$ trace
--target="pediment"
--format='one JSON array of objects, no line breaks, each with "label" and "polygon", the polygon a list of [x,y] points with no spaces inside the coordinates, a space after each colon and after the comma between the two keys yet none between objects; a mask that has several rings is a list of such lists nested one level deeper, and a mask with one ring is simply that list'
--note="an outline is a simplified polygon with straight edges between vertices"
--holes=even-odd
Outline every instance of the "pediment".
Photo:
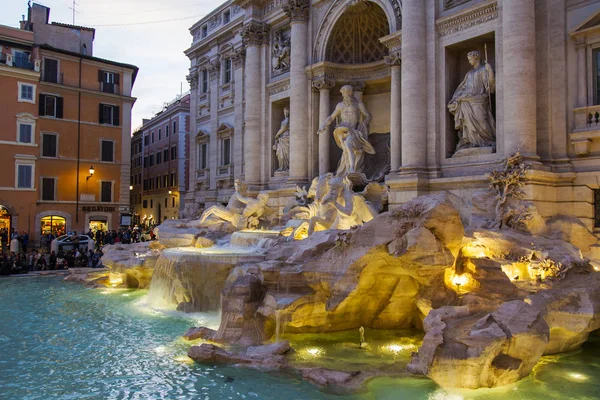
[{"label": "pediment", "polygon": [[221,123],[217,131],[218,133],[229,132],[233,131],[234,127],[227,123]]},{"label": "pediment", "polygon": [[196,139],[200,139],[202,138],[209,137],[209,132],[208,132],[203,129],[199,129],[197,134]]},{"label": "pediment", "polygon": [[600,30],[600,9],[589,17],[577,26],[572,30],[571,29],[570,35],[574,36],[578,36],[586,33],[592,30],[596,30],[596,29]]}]

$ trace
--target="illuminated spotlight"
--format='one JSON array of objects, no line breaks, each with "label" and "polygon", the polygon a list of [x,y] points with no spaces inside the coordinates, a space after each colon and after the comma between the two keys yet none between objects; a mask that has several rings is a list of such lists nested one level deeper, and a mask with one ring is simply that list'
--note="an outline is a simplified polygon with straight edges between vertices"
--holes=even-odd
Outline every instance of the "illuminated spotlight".
[{"label": "illuminated spotlight", "polygon": [[581,381],[589,380],[587,376],[580,373],[572,373],[574,372],[568,374],[568,376],[574,380]]},{"label": "illuminated spotlight", "polygon": [[404,346],[397,344],[391,344],[387,346],[386,345],[386,349],[394,353],[398,353],[403,350],[404,350]]},{"label": "illuminated spotlight", "polygon": [[315,357],[319,356],[322,352],[322,350],[318,348],[309,348],[305,351],[310,355],[314,357]]}]

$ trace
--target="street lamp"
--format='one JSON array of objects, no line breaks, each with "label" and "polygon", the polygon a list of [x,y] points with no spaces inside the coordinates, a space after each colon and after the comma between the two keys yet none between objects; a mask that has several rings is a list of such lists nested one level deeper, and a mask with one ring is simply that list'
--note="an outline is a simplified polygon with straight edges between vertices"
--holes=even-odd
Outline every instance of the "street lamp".
[{"label": "street lamp", "polygon": [[90,165],[89,172],[90,175],[86,177],[86,181],[88,180],[94,175],[95,171],[94,167]]},{"label": "street lamp", "polygon": [[168,194],[171,195],[172,193],[171,189],[170,191],[169,189]]},{"label": "street lamp", "polygon": [[129,187],[130,190],[133,190],[133,186],[131,184]]}]

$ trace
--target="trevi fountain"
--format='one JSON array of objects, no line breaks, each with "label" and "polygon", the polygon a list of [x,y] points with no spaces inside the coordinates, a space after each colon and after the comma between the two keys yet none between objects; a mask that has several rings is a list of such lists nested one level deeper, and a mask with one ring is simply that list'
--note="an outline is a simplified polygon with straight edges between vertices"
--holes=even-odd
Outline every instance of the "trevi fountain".
[{"label": "trevi fountain", "polygon": [[[98,272],[73,271],[65,280],[85,283],[95,295],[71,287],[75,297],[117,298],[107,304],[87,298],[95,310],[80,318],[94,318],[106,307],[123,325],[136,325],[135,314],[121,315],[113,308],[133,305],[123,299],[134,299],[140,323],[156,331],[135,330],[123,343],[106,332],[96,338],[93,324],[86,333],[90,341],[108,340],[115,349],[152,342],[152,362],[135,352],[136,367],[124,368],[122,374],[158,374],[157,383],[169,381],[164,398],[179,398],[195,393],[206,398],[225,398],[230,387],[234,398],[325,398],[343,396],[358,398],[500,399],[513,398],[597,398],[598,394],[600,307],[600,266],[592,247],[596,240],[575,218],[559,217],[548,220],[541,218],[534,204],[523,199],[530,166],[518,151],[502,161],[488,176],[489,188],[476,192],[469,203],[448,192],[420,196],[390,210],[387,205],[388,188],[365,171],[365,155],[376,151],[369,142],[369,110],[353,96],[352,86],[341,87],[342,100],[318,132],[325,135],[327,125],[334,124],[333,135],[342,152],[337,171],[316,177],[308,187],[296,187],[296,197],[282,210],[269,206],[269,190],[251,194],[245,182],[235,181],[235,191],[226,205],[209,207],[198,215],[163,222],[157,229],[157,241],[105,247],[102,261],[109,269]],[[495,134],[488,110],[486,90],[493,90],[493,70],[481,64],[479,52],[468,54],[472,68],[449,104],[460,136],[456,151],[470,151],[493,146]],[[103,349],[98,356],[126,365],[106,344],[96,344]],[[290,146],[272,147],[283,167]],[[213,378],[202,387],[192,384],[205,375]],[[158,328],[146,319],[159,318]],[[168,363],[185,365],[175,370]]]}]

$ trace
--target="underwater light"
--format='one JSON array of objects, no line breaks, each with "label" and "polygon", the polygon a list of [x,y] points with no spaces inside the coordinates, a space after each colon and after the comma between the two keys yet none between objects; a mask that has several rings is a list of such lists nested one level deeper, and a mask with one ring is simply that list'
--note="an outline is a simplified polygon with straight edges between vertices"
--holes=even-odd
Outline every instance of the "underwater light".
[{"label": "underwater light", "polygon": [[397,353],[403,350],[404,350],[404,346],[397,344],[391,344],[387,346],[385,348],[394,353]]},{"label": "underwater light", "polygon": [[468,283],[468,276],[465,274],[461,274],[463,275],[454,275],[452,278],[452,283],[458,287],[462,286]]},{"label": "underwater light", "polygon": [[568,376],[574,380],[580,381],[584,381],[588,379],[588,377],[587,376],[580,373],[569,373]]},{"label": "underwater light", "polygon": [[316,357],[322,354],[323,351],[321,349],[317,348],[309,348],[305,351],[310,355],[314,357]]}]

